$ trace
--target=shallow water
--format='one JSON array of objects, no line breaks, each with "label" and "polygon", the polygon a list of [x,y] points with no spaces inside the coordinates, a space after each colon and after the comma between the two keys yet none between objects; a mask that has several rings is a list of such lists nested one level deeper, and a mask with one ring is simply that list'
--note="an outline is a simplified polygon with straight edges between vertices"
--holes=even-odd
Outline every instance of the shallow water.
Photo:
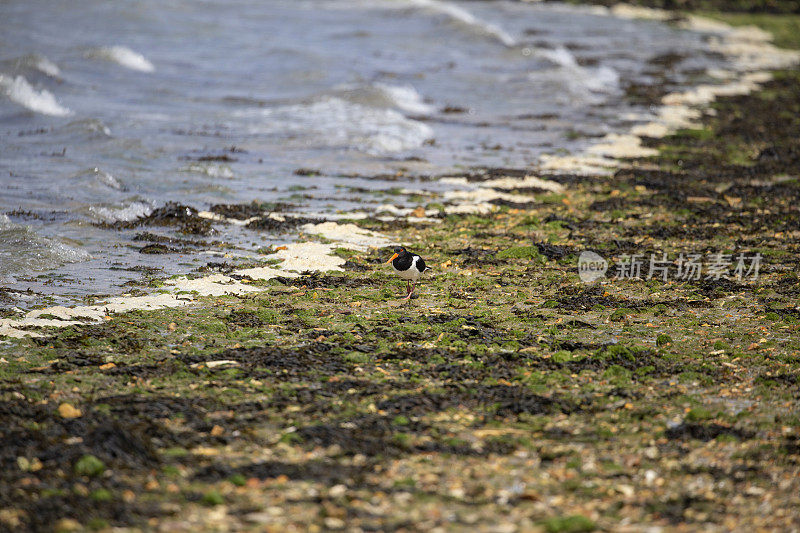
[{"label": "shallow water", "polygon": [[[203,209],[215,203],[290,201],[298,213],[325,213],[409,201],[401,196],[374,197],[353,191],[389,189],[407,184],[378,177],[404,170],[422,180],[411,187],[441,191],[449,186],[426,178],[473,166],[525,167],[536,163],[540,154],[580,149],[593,137],[627,128],[632,113],[646,118],[649,110],[632,106],[623,95],[627,82],[654,82],[659,72],[647,60],[669,52],[687,56],[670,75],[688,83],[704,68],[725,66],[721,58],[709,53],[702,36],[654,22],[620,20],[577,7],[496,1],[387,0],[383,2],[342,0],[111,2],[85,0],[65,3],[37,0],[0,4],[0,171],[2,175],[0,235],[0,274],[6,287],[63,295],[122,291],[122,283],[141,275],[130,267],[157,267],[167,274],[187,271],[210,260],[208,255],[143,255],[132,239],[137,232],[103,229],[95,223],[134,219],[171,200]],[[213,239],[230,241],[242,255],[284,237],[221,225]],[[297,176],[298,168],[318,170],[319,176]],[[201,161],[204,156],[224,156],[230,161]]]}]

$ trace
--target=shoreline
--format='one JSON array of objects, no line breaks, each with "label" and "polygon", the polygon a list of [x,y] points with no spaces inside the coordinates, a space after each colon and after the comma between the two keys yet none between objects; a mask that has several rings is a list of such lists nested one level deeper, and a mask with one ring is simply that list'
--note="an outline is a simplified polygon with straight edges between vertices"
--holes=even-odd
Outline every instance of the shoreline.
[{"label": "shoreline", "polygon": [[[176,282],[176,302],[180,291],[198,291],[190,305],[108,315],[103,305],[58,311],[63,317],[92,316],[96,323],[68,325],[41,309],[29,318],[68,326],[0,344],[1,409],[4,415],[3,486],[15,488],[0,496],[0,523],[9,528],[72,530],[289,530],[666,531],[789,530],[800,527],[800,404],[795,391],[800,378],[798,297],[800,76],[796,67],[721,89],[699,89],[668,97],[665,107],[700,105],[705,110],[671,131],[668,123],[641,129],[639,137],[609,139],[594,150],[621,158],[602,176],[563,171],[512,178],[490,173],[475,178],[476,190],[456,200],[487,208],[420,225],[371,220],[306,225],[302,231],[324,239],[275,248],[276,257],[299,270],[326,256],[337,271],[292,276],[274,265]],[[672,267],[666,279],[618,277],[626,257],[662,255],[673,261],[681,254],[731,254],[726,276],[680,279]],[[418,284],[419,298],[402,304],[402,283],[381,266],[395,238],[422,255],[435,270]],[[607,261],[608,272],[588,284],[579,279],[578,256],[589,249]],[[764,258],[757,279],[735,276],[735,254]]]},{"label": "shoreline", "polygon": [[[491,201],[500,201],[510,205],[524,205],[536,202],[534,196],[514,193],[516,189],[533,189],[539,192],[563,193],[564,186],[546,179],[548,175],[561,174],[604,176],[627,166],[624,160],[656,156],[659,151],[642,145],[643,140],[663,138],[680,130],[696,128],[705,109],[720,96],[745,95],[757,90],[772,78],[770,71],[800,63],[800,51],[780,49],[771,44],[772,35],[754,26],[734,27],[708,17],[689,14],[677,19],[678,28],[709,33],[716,40],[712,49],[728,57],[736,70],[708,73],[721,83],[699,85],[683,92],[669,93],[662,97],[656,120],[633,126],[628,133],[608,134],[583,152],[564,156],[545,155],[540,166],[520,180],[509,177],[488,180],[472,190],[454,191],[444,195],[443,201],[450,203],[442,212],[436,209],[396,210],[396,219],[409,223],[439,223],[438,215],[489,214],[498,208]],[[265,281],[280,276],[294,277],[303,271],[339,270],[344,261],[331,255],[335,247],[386,246],[390,237],[362,229],[351,223],[337,224],[330,220],[324,224],[305,224],[304,233],[323,237],[328,246],[311,246],[298,241],[276,247],[287,251],[263,257],[266,264],[276,259],[283,262],[279,268],[259,267],[233,270],[233,277],[217,274],[194,280],[187,275],[162,280],[163,284],[175,287],[172,294],[162,292],[141,296],[118,296],[110,298],[104,304],[66,307],[59,305],[29,311],[20,318],[0,318],[0,337],[18,338],[40,334],[24,329],[34,327],[63,327],[100,320],[111,313],[185,306],[190,294],[201,296],[253,292],[255,288],[240,283],[235,277],[244,276],[253,281]],[[675,12],[629,4],[618,3],[609,7],[597,6],[596,13],[615,17],[675,22]],[[198,220],[247,226],[265,217],[253,216],[246,219],[230,218],[214,212],[202,211],[197,213]],[[348,221],[357,221],[356,213],[343,216]],[[450,182],[466,185],[468,180],[456,178]],[[275,223],[283,222],[278,214]]]}]

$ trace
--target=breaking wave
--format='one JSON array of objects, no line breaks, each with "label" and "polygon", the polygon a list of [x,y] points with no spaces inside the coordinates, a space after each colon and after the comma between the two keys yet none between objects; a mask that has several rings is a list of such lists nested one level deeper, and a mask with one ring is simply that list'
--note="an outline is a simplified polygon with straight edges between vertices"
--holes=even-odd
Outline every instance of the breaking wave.
[{"label": "breaking wave", "polygon": [[425,102],[422,96],[412,85],[392,85],[381,83],[376,83],[369,85],[344,85],[326,93],[324,96],[343,99],[348,102],[369,107],[386,108],[391,108],[414,115],[429,115],[436,111],[435,107]]},{"label": "breaking wave", "polygon": [[89,56],[99,58],[114,62],[123,67],[133,70],[143,72],[155,72],[155,67],[151,62],[141,54],[123,46],[112,46],[100,48],[91,52]]},{"label": "breaking wave", "polygon": [[61,74],[59,67],[45,56],[33,55],[31,58],[32,66],[41,72],[51,77],[59,77]]},{"label": "breaking wave", "polygon": [[86,186],[93,187],[101,186],[118,191],[124,191],[126,188],[119,180],[109,173],[102,170],[96,167],[79,172],[72,177],[78,181],[85,183]]},{"label": "breaking wave", "polygon": [[504,30],[495,24],[476,18],[473,14],[459,6],[446,2],[438,0],[410,0],[412,5],[446,15],[452,19],[474,29],[480,33],[493,37],[509,48],[517,45],[517,40]]},{"label": "breaking wave", "polygon": [[213,178],[218,178],[229,179],[234,177],[234,174],[230,167],[225,165],[213,164],[202,164],[198,163],[196,164],[191,164],[184,168],[183,170],[187,172],[191,172],[199,174],[203,174]]},{"label": "breaking wave", "polygon": [[90,215],[94,218],[102,222],[106,222],[129,221],[148,216],[153,210],[152,206],[144,202],[137,201],[131,203],[114,206],[102,205],[90,206],[88,209]]},{"label": "breaking wave", "polygon": [[29,226],[16,224],[10,221],[6,215],[0,215],[0,275],[17,274],[22,274],[33,271],[49,270],[67,263],[86,261],[91,259],[91,255],[83,251],[54,240],[39,235]]},{"label": "breaking wave", "polygon": [[47,115],[58,116],[67,116],[73,114],[69,109],[60,105],[56,100],[53,94],[45,89],[37,90],[22,76],[18,76],[12,77],[4,74],[0,74],[0,88],[7,98],[17,104],[22,106],[31,111]]},{"label": "breaking wave", "polygon": [[107,138],[111,136],[111,131],[101,120],[89,118],[72,121],[55,129],[62,134],[71,136],[73,140],[79,140]]},{"label": "breaking wave", "polygon": [[401,86],[396,86],[378,83],[374,86],[385,94],[394,106],[403,111],[415,114],[425,115],[435,112],[435,107],[429,104],[425,103],[423,97],[417,92],[415,88],[409,85]]},{"label": "breaking wave", "polygon": [[[616,91],[619,87],[619,75],[614,69],[604,66],[593,68],[583,67],[579,65],[573,54],[563,46],[552,50],[542,49],[536,51],[536,55],[548,61],[561,68],[565,74],[567,86],[572,90],[578,92],[605,93]],[[540,72],[534,75],[539,76]]]},{"label": "breaking wave", "polygon": [[61,72],[58,66],[48,58],[40,54],[34,53],[0,62],[4,69],[8,69],[15,74],[26,74],[34,72],[44,74],[49,77],[56,78],[60,77]]},{"label": "breaking wave", "polygon": [[350,102],[337,97],[324,97],[310,103],[283,106],[256,111],[263,120],[249,129],[251,133],[265,135],[276,135],[289,139],[295,139],[306,145],[321,147],[354,147],[358,150],[376,155],[398,152],[419,147],[427,140],[433,137],[433,130],[425,124],[408,118],[395,110],[372,107]]}]

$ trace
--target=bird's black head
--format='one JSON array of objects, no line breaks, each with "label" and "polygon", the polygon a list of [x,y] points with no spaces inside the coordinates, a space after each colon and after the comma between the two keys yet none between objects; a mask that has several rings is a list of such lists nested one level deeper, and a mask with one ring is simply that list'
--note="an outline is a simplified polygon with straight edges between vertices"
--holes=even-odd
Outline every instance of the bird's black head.
[{"label": "bird's black head", "polygon": [[404,247],[400,246],[393,248],[394,255],[393,253],[392,257],[385,263],[390,263],[395,259],[399,257],[404,257],[408,252]]}]

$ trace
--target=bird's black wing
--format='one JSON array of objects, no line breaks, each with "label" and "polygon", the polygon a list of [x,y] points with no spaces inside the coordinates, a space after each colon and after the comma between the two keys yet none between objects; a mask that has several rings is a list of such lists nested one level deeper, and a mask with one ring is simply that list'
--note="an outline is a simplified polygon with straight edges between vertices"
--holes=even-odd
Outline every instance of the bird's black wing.
[{"label": "bird's black wing", "polygon": [[419,255],[416,263],[417,269],[418,269],[420,273],[424,273],[429,267],[426,266],[425,262]]}]

